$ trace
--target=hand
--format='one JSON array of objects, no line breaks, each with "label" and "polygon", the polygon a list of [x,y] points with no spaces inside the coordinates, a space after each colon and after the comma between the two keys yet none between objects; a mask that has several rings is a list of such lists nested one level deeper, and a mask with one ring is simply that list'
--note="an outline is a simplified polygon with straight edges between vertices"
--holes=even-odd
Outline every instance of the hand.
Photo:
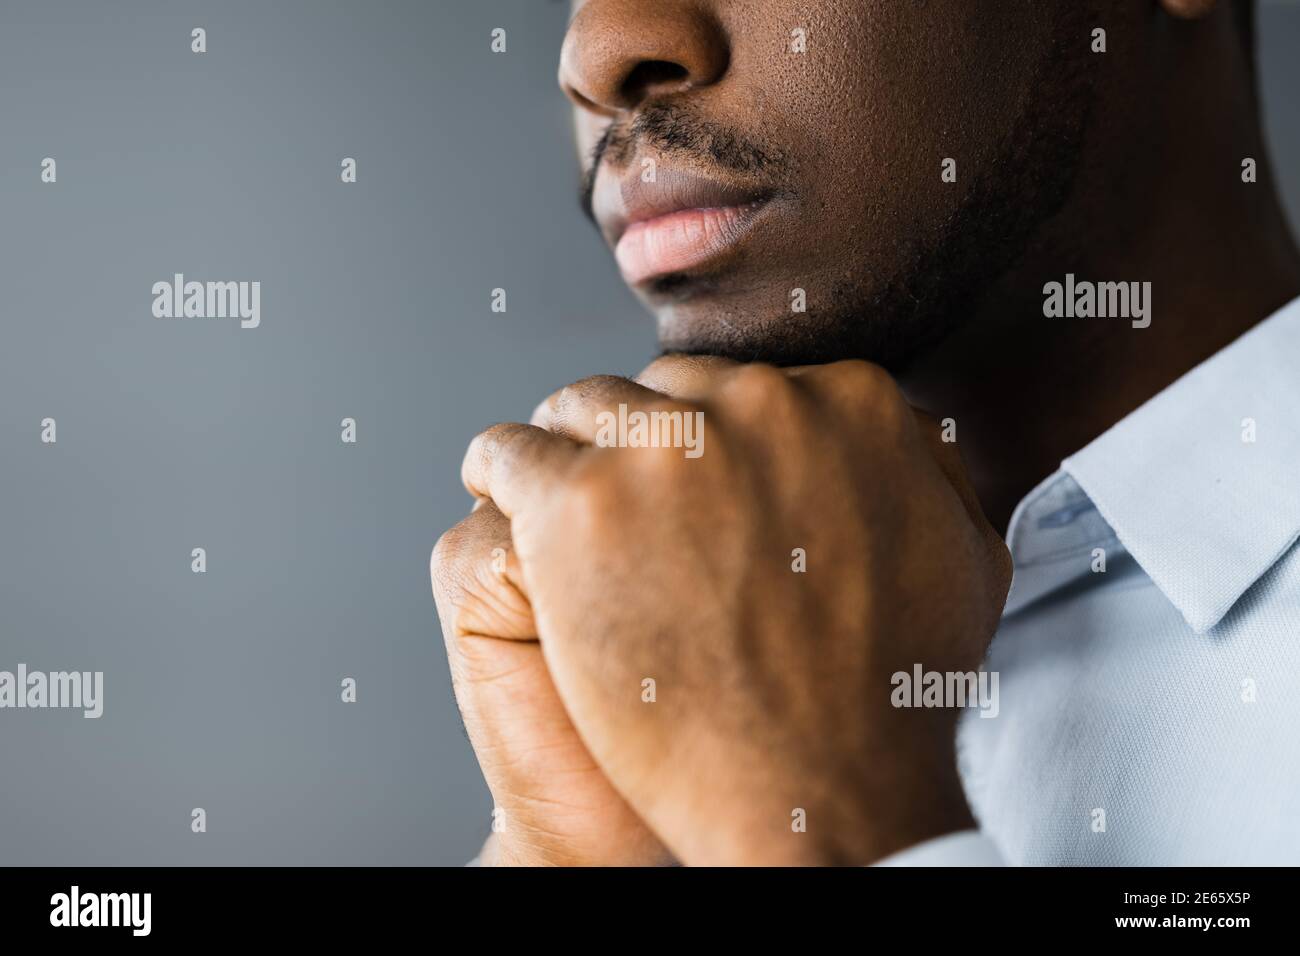
[{"label": "hand", "polygon": [[495,803],[496,825],[479,858],[482,865],[649,865],[670,861],[666,850],[610,785],[578,737],[553,686],[538,645],[531,609],[516,585],[519,568],[511,549],[509,523],[491,503],[486,503],[441,537],[432,553],[431,574],[458,703]]},{"label": "hand", "polygon": [[[878,367],[852,361],[783,372],[767,366],[666,358],[635,382],[607,377],[581,381],[542,404],[531,425],[498,425],[474,439],[462,468],[467,488],[508,515],[520,567],[518,584],[531,603],[550,674],[581,737],[610,781],[683,863],[702,864],[819,862],[865,864],[920,840],[971,825],[954,764],[955,709],[895,709],[891,675],[920,663],[927,672],[977,669],[997,624],[1010,580],[1010,555],[979,509],[953,445],[943,443],[934,424],[909,407],[893,381]],[[675,412],[684,428],[703,420],[699,458],[682,448],[596,447],[621,403],[628,412]]]}]

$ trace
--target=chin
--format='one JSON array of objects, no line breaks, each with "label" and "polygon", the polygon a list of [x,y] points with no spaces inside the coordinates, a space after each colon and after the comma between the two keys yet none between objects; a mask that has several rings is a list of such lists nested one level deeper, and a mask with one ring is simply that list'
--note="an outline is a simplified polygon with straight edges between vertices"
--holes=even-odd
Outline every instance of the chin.
[{"label": "chin", "polygon": [[796,317],[757,317],[755,313],[721,308],[696,307],[676,308],[660,314],[658,321],[658,339],[662,351],[690,354],[716,355],[742,362],[760,361],[778,365],[803,364],[791,353],[791,346],[802,337]]}]

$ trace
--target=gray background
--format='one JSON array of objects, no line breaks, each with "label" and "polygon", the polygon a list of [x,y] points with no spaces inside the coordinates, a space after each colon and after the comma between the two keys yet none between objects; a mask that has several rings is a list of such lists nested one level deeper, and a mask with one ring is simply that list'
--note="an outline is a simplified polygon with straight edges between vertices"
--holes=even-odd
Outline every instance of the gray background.
[{"label": "gray background", "polygon": [[[467,510],[457,471],[465,443],[488,422],[522,418],[553,388],[593,372],[633,373],[653,354],[653,327],[622,287],[598,238],[577,210],[566,106],[553,81],[568,5],[540,0],[446,0],[442,2],[3,2],[0,17],[0,261],[5,306],[0,344],[0,666],[105,671],[105,716],[85,721],[78,711],[0,710],[0,864],[458,864],[477,852],[491,805],[456,713],[426,571],[432,542]],[[1300,219],[1300,6],[1266,4],[1261,23],[1263,82],[1273,145],[1294,222]],[[177,272],[198,280],[261,280],[262,328],[242,331],[235,320],[155,320],[150,287]],[[508,29],[508,53],[493,56],[487,42],[494,26]],[[341,157],[358,159],[359,183],[339,183]],[[341,677],[358,679],[358,704],[339,702]],[[358,420],[358,445],[339,442],[342,417]],[[39,422],[57,418],[58,444],[40,444]],[[192,27],[208,29],[208,53],[190,53]],[[39,182],[39,161],[57,159],[58,184]],[[191,808],[207,809],[208,833],[190,833]],[[208,573],[191,573],[191,548],[207,548]],[[508,291],[508,313],[489,311],[491,289]]]}]

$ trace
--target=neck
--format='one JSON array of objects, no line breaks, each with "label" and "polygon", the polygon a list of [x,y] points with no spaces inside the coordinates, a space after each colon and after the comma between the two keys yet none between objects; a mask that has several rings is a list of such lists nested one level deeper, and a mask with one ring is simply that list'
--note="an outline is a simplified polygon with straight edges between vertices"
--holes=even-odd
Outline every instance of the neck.
[{"label": "neck", "polygon": [[[1068,456],[1300,293],[1300,256],[1287,229],[1268,167],[1248,82],[1239,89],[1200,80],[1194,70],[1153,81],[1149,107],[1128,121],[1131,129],[1098,130],[1106,146],[1089,149],[1090,162],[1069,203],[1045,228],[1021,262],[998,282],[971,319],[922,362],[899,378],[910,400],[938,417],[954,417],[963,457],[990,522],[1004,530],[1017,502]],[[1137,329],[1125,318],[1045,318],[1043,284],[1064,281],[1068,272],[1080,281],[1151,282],[1150,326]],[[1242,159],[1256,159],[1257,182],[1242,182]],[[1201,63],[1200,77],[1221,81],[1223,74]]]}]

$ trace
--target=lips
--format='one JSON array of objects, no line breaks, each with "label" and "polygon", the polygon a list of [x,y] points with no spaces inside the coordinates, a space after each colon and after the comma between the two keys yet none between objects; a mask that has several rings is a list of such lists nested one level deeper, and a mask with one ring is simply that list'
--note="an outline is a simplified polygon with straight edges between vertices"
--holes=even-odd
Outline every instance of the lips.
[{"label": "lips", "polygon": [[606,175],[599,178],[593,199],[593,210],[604,234],[613,247],[623,277],[630,285],[639,285],[663,276],[702,267],[735,248],[770,199],[772,192],[707,178],[660,166],[649,183],[644,181],[641,167],[634,166],[623,182]]}]

